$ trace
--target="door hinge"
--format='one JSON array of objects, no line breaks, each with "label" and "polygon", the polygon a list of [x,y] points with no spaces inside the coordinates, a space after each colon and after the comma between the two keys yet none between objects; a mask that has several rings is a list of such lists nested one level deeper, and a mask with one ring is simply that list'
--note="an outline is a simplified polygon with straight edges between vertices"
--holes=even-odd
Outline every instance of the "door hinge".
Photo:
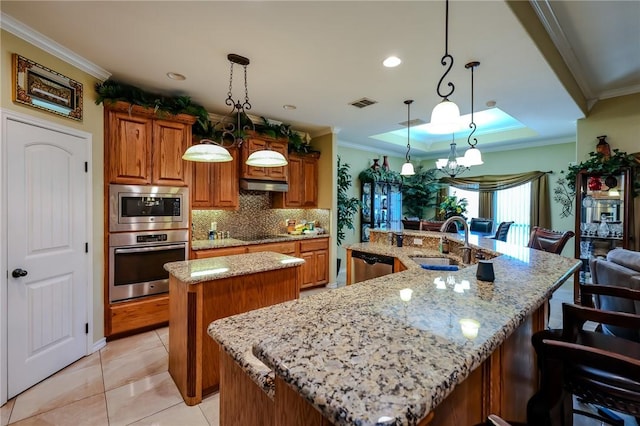
[{"label": "door hinge", "polygon": [[89,172],[88,171],[88,162],[85,162],[85,173]]},{"label": "door hinge", "polygon": [[86,241],[85,246],[85,253],[88,253],[89,251],[88,241],[87,243]]},{"label": "door hinge", "polygon": [[89,324],[87,323],[85,323],[85,334],[88,334],[89,332]]}]

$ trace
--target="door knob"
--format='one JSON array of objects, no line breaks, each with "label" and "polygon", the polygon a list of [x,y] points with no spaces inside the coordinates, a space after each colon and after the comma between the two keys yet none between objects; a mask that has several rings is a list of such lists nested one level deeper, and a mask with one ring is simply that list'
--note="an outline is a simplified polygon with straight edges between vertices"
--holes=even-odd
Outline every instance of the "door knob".
[{"label": "door knob", "polygon": [[25,270],[19,268],[12,270],[12,276],[15,278],[23,277],[27,275],[28,272]]}]

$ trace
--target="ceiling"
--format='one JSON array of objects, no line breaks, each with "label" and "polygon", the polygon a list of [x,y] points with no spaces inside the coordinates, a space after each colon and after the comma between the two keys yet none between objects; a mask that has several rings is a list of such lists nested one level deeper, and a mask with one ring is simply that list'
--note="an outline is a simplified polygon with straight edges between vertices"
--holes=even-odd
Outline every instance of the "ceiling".
[{"label": "ceiling", "polygon": [[[384,154],[404,156],[407,140],[405,99],[414,99],[410,118],[428,122],[432,108],[440,101],[435,88],[445,69],[439,62],[444,52],[445,1],[126,1],[1,1],[2,28],[15,33],[28,32],[50,44],[47,38],[81,58],[94,75],[125,82],[149,91],[170,95],[187,95],[213,113],[224,114],[229,81],[228,52],[248,57],[248,87],[252,113],[286,123],[315,136],[332,131],[338,134],[339,144]],[[501,129],[478,128],[479,149],[492,150],[575,141],[576,120],[585,116],[585,108],[571,96],[506,1],[451,1],[449,7],[449,52],[456,61],[446,80],[456,84],[451,100],[458,104],[463,115],[471,112],[471,73],[463,65],[475,59],[482,64],[474,71],[474,109],[477,114],[490,101],[522,125]],[[589,107],[599,99],[640,92],[640,1],[578,1],[530,1],[558,49]],[[412,158],[440,155],[447,150],[451,136],[425,134],[411,131]],[[244,98],[242,67],[234,67],[233,98]],[[381,61],[392,54],[404,61],[397,68],[384,68]],[[364,97],[378,102],[361,110],[349,104]],[[166,72],[179,72],[188,78],[184,81],[169,80]],[[382,141],[371,136],[400,131]],[[282,105],[296,105],[295,110],[285,110]],[[456,135],[464,144],[465,132]]]}]

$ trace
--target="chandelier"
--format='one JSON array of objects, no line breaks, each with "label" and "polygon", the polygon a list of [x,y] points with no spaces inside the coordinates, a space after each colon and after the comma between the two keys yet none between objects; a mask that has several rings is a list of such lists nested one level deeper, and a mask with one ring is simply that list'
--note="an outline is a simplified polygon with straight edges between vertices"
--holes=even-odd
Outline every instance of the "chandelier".
[{"label": "chandelier", "polygon": [[[244,141],[244,136],[247,131],[255,129],[252,121],[245,112],[251,109],[249,99],[247,79],[247,68],[250,63],[248,58],[235,54],[228,54],[227,58],[230,63],[230,70],[229,87],[225,104],[231,107],[231,111],[213,126],[214,135],[218,137],[218,141],[210,139],[202,139],[199,144],[190,146],[181,158],[189,161],[206,162],[225,162],[233,159],[229,152],[224,146],[240,148]],[[246,162],[247,165],[259,167],[279,167],[289,164],[284,156],[277,152],[267,149],[251,153]],[[233,100],[233,78],[234,64],[242,66],[244,70],[244,80],[245,96],[243,102],[240,98]]]},{"label": "chandelier", "polygon": [[404,176],[408,176],[415,175],[415,173],[413,165],[410,161],[410,154],[409,156],[410,150],[410,106],[413,100],[405,100],[404,102],[407,106],[407,143],[406,162],[403,164],[400,175]]},{"label": "chandelier", "polygon": [[446,0],[445,17],[445,52],[440,61],[442,65],[447,67],[444,73],[440,79],[437,86],[437,93],[443,100],[433,108],[431,116],[431,132],[441,134],[448,133],[452,133],[460,129],[460,112],[458,106],[447,98],[454,93],[455,87],[451,81],[446,84],[451,89],[444,94],[441,90],[441,86],[445,78],[452,68],[454,61],[453,57],[448,53],[448,29],[449,1]]},{"label": "chandelier", "polygon": [[461,173],[469,169],[468,165],[464,157],[458,157],[456,148],[455,137],[452,133],[452,141],[450,145],[450,149],[449,156],[443,159],[438,159],[436,162],[436,167],[439,171],[448,176],[452,178]]},{"label": "chandelier", "polygon": [[468,136],[467,141],[470,147],[465,153],[464,159],[467,166],[481,165],[483,162],[480,150],[476,146],[478,142],[474,136],[472,143],[471,138],[476,130],[476,125],[474,121],[474,86],[473,71],[481,63],[477,61],[473,61],[466,64],[465,68],[471,70],[471,121],[469,126],[472,130]]}]

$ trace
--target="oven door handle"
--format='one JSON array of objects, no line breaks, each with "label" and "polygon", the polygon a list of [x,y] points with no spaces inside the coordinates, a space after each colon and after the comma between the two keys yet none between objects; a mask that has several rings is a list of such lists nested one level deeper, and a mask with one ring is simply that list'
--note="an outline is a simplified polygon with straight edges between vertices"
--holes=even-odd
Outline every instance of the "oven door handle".
[{"label": "oven door handle", "polygon": [[176,244],[174,245],[170,245],[154,246],[134,248],[116,248],[114,252],[115,254],[119,254],[138,253],[145,252],[160,251],[174,249],[185,249],[186,246],[183,244]]}]

